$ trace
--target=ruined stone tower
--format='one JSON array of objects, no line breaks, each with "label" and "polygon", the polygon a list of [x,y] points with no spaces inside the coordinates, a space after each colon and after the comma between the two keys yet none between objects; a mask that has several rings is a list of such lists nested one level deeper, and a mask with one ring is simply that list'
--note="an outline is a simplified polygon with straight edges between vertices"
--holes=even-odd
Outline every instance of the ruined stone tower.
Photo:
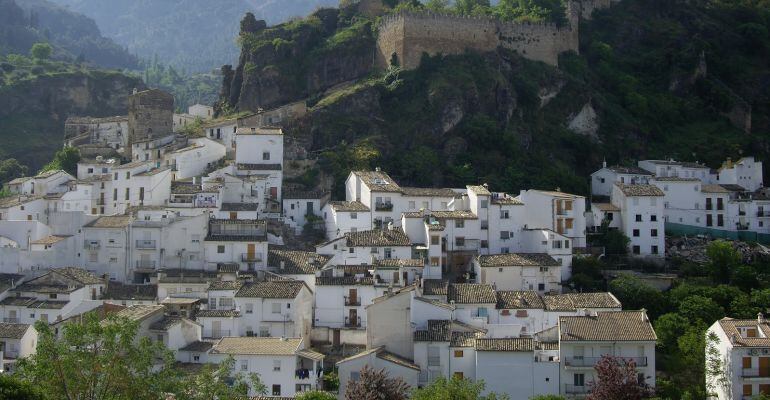
[{"label": "ruined stone tower", "polygon": [[157,89],[152,89],[133,93],[129,98],[128,103],[128,141],[126,149],[128,157],[132,157],[131,150],[131,145],[135,142],[140,140],[164,137],[173,133],[172,127],[174,107],[174,99],[172,95]]}]

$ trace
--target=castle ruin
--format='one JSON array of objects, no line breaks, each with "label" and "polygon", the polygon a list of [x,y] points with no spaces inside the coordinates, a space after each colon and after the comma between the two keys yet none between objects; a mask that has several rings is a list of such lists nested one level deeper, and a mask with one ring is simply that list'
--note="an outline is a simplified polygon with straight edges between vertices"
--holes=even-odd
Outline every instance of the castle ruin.
[{"label": "castle ruin", "polygon": [[174,99],[172,95],[163,91],[156,89],[152,89],[139,92],[136,92],[129,96],[128,105],[128,139],[126,149],[127,155],[132,159],[131,150],[131,145],[136,142],[141,140],[161,138],[173,134],[173,129],[172,124],[173,120],[174,104]]},{"label": "castle ruin", "polygon": [[569,51],[579,52],[579,38],[578,29],[580,18],[589,19],[595,9],[609,8],[611,4],[620,0],[572,0],[568,3],[567,12],[568,23],[563,26],[551,23],[521,23],[501,21],[495,18],[446,15],[427,13],[416,13],[402,12],[384,17],[379,27],[379,34],[377,42],[376,63],[378,68],[386,68],[395,60],[403,69],[413,69],[419,66],[423,53],[430,55],[442,54],[446,55],[461,54],[468,50],[480,52],[494,51],[499,47],[510,49],[526,58],[556,66],[560,54]]}]

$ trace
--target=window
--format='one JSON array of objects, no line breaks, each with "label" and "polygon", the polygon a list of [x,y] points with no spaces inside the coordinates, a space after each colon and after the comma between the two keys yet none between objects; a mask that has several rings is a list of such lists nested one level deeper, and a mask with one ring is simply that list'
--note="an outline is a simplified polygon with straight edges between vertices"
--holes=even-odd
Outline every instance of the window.
[{"label": "window", "polygon": [[635,221],[638,222],[642,222],[642,215],[640,214],[636,214],[635,217]]},{"label": "window", "polygon": [[88,168],[87,171],[89,174],[93,173],[94,171],[94,169],[92,168]]},{"label": "window", "polygon": [[744,397],[751,397],[753,394],[753,388],[752,390],[753,385],[751,384],[744,384],[743,386],[742,393]]},{"label": "window", "polygon": [[416,208],[416,206],[415,201],[409,201],[408,206],[409,209],[412,210]]},{"label": "window", "polygon": [[438,257],[431,257],[430,260],[430,265],[435,267],[439,266],[440,260],[440,258]]},{"label": "window", "polygon": [[193,360],[197,362],[198,361],[200,361],[200,356],[198,355],[194,355],[193,358]]},{"label": "window", "polygon": [[508,254],[510,252],[508,247],[501,247],[501,253],[504,254]]},{"label": "window", "polygon": [[131,171],[127,171],[125,175],[127,181],[128,180],[129,180],[131,175],[130,172]]},{"label": "window", "polygon": [[157,340],[157,342],[161,342],[162,344],[163,340],[163,336],[162,334],[158,334],[156,338]]},{"label": "window", "polygon": [[350,218],[353,219],[357,219],[357,213],[355,212],[351,212],[350,214]]},{"label": "window", "polygon": [[582,373],[575,373],[573,377],[573,382],[574,386],[581,387],[585,386],[585,375]]},{"label": "window", "polygon": [[562,246],[562,242],[559,240],[554,240],[552,243],[552,248],[555,249],[560,249]]},{"label": "window", "polygon": [[651,215],[650,216],[650,221],[653,222],[657,222],[657,215],[653,214]]},{"label": "window", "polygon": [[248,314],[252,314],[253,312],[253,303],[246,303],[245,306],[245,313]]},{"label": "window", "polygon": [[270,337],[270,333],[269,328],[265,326],[261,326],[259,330],[259,336],[262,337]]},{"label": "window", "polygon": [[507,210],[501,210],[500,214],[500,218],[503,219],[509,219],[509,211]]},{"label": "window", "polygon": [[273,371],[281,371],[281,360],[273,360]]},{"label": "window", "polygon": [[632,248],[633,255],[634,254],[640,254],[640,246],[636,245],[635,244]]},{"label": "window", "polygon": [[354,252],[354,248],[352,247],[347,250],[349,250],[349,254],[353,254]]},{"label": "window", "polygon": [[486,240],[481,240],[480,243],[480,247],[485,249],[489,247],[488,245],[488,241]]},{"label": "window", "polygon": [[633,237],[639,237],[640,235],[640,230],[638,229],[634,229],[632,233]]},{"label": "window", "polygon": [[57,298],[57,294],[53,293],[51,294],[49,294],[49,299],[55,299]]},{"label": "window", "polygon": [[460,358],[464,356],[464,351],[462,350],[455,350],[454,353],[454,357],[456,358]]},{"label": "window", "polygon": [[440,366],[440,348],[436,346],[428,346],[428,366]]},{"label": "window", "polygon": [[659,252],[658,247],[657,245],[653,245],[652,247],[651,245],[651,253],[654,254],[658,254]]},{"label": "window", "polygon": [[263,152],[263,160],[270,160],[270,153],[268,152]]},{"label": "window", "polygon": [[272,303],[271,306],[272,310],[271,310],[273,314],[280,314],[281,310],[281,306],[280,303]]},{"label": "window", "polygon": [[117,201],[118,193],[118,189],[116,188],[114,189],[113,190],[113,201]]},{"label": "window", "polygon": [[392,257],[392,249],[390,248],[385,248],[384,251],[384,258],[387,259],[391,259]]},{"label": "window", "polygon": [[711,227],[709,226],[713,226],[713,218],[711,214],[707,214],[706,217],[706,226]]},{"label": "window", "polygon": [[718,214],[717,217],[717,226],[724,226],[724,223],[723,214]]},{"label": "window", "polygon": [[223,245],[218,245],[217,248],[217,252],[218,254],[222,254],[225,253],[225,246]]},{"label": "window", "polygon": [[464,247],[465,245],[464,237],[456,237],[455,240],[455,245],[458,247]]},{"label": "window", "polygon": [[130,200],[130,188],[126,188],[125,191],[125,200]]},{"label": "window", "polygon": [[248,360],[241,360],[240,365],[241,363],[241,371],[248,371]]},{"label": "window", "polygon": [[509,239],[509,232],[507,231],[501,231],[500,234],[500,239],[506,240]]},{"label": "window", "polygon": [[538,291],[545,291],[545,284],[541,283],[539,283],[538,286]]},{"label": "window", "polygon": [[490,202],[486,199],[482,199],[480,202],[480,208],[484,209],[488,208],[488,202]]},{"label": "window", "polygon": [[455,220],[455,227],[458,228],[464,228],[464,220]]},{"label": "window", "polygon": [[488,316],[487,308],[483,307],[478,307],[477,310],[476,316],[478,317],[485,318]]},{"label": "window", "polygon": [[431,245],[439,245],[439,236],[433,235],[432,234],[430,241],[431,239]]},{"label": "window", "polygon": [[272,387],[272,395],[275,396],[280,396],[281,394],[281,385],[279,384],[273,384]]},{"label": "window", "polygon": [[564,248],[566,249],[570,248],[570,242],[569,240],[565,240],[564,243]]}]

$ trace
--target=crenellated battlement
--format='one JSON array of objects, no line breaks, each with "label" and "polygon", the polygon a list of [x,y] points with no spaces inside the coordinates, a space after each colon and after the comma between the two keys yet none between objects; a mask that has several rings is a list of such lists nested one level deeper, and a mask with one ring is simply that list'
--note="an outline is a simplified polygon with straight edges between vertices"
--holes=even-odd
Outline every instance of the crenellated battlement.
[{"label": "crenellated battlement", "polygon": [[572,0],[568,5],[567,11],[568,23],[562,26],[552,23],[512,22],[486,16],[463,16],[426,12],[419,13],[404,11],[384,16],[379,25],[379,35],[377,45],[377,65],[381,68],[386,68],[391,62],[396,61],[404,68],[411,69],[418,66],[424,52],[430,55],[441,54],[460,54],[468,50],[483,52],[492,51],[499,47],[507,48],[515,51],[527,58],[557,66],[559,54],[568,51],[578,52],[578,27],[580,18],[589,19],[592,12],[596,9],[606,8],[618,0]]}]

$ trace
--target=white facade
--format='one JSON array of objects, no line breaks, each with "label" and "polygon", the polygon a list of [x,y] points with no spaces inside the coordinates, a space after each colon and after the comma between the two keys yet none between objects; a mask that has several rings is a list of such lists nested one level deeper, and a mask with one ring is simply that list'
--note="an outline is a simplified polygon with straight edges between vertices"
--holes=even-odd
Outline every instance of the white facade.
[{"label": "white facade", "polygon": [[629,185],[616,183],[611,198],[612,204],[622,210],[621,217],[622,221],[621,228],[624,234],[630,239],[629,248],[631,255],[662,257],[665,252],[664,204],[664,192],[653,185]]},{"label": "white facade", "polygon": [[[715,322],[708,330],[705,353],[707,375],[706,380],[707,389],[715,394],[714,398],[720,400],[749,399],[760,394],[767,394],[770,377],[770,327],[763,315],[759,314],[757,319],[751,320],[744,320],[725,318]],[[716,361],[720,362],[722,367],[722,374],[713,374],[710,367],[711,359],[710,350],[716,350]],[[717,340],[711,341],[712,335]]]}]

